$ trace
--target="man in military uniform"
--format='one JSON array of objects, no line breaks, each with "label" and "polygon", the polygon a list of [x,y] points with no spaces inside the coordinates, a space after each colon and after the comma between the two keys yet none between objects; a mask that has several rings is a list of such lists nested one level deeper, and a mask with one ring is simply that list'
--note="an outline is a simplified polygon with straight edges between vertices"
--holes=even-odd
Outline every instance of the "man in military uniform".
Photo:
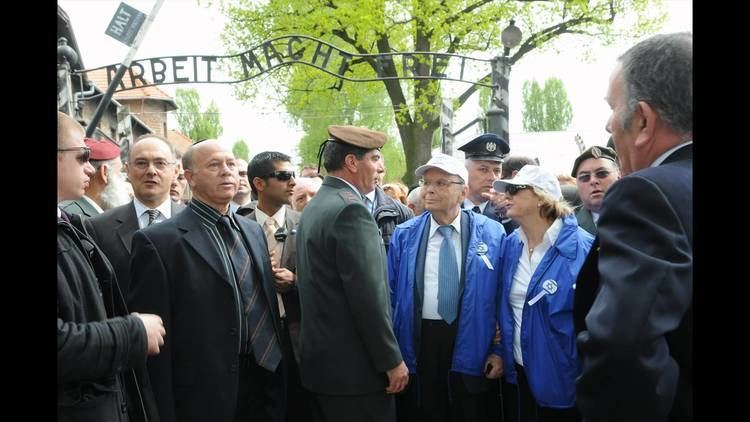
[{"label": "man in military uniform", "polygon": [[576,158],[571,174],[576,179],[579,197],[581,198],[582,204],[576,208],[575,213],[579,226],[593,235],[597,234],[596,224],[599,217],[599,213],[605,193],[613,183],[620,178],[620,173],[616,162],[617,156],[614,150],[607,147],[597,146],[592,146]]},{"label": "man in military uniform", "polygon": [[374,189],[375,175],[380,167],[380,149],[386,141],[385,133],[349,126],[328,126],[329,138],[322,147],[323,162],[328,174],[318,192],[307,205],[300,221],[297,238],[297,263],[298,287],[301,307],[300,371],[303,385],[314,394],[313,414],[316,420],[329,422],[376,421],[395,421],[395,403],[393,394],[402,391],[408,382],[408,373],[392,329],[387,280],[385,250],[376,224],[363,200],[363,195]]}]

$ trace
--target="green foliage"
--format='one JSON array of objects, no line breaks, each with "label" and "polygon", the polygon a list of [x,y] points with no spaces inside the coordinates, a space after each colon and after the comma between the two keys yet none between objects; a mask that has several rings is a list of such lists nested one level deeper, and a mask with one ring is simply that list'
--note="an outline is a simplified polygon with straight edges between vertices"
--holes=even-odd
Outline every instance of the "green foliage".
[{"label": "green foliage", "polygon": [[572,106],[569,101],[562,81],[556,78],[548,78],[542,89],[535,80],[524,82],[522,90],[523,104],[522,119],[524,130],[529,132],[552,131],[559,131],[566,130],[569,126],[573,116]]},{"label": "green foliage", "polygon": [[[586,39],[590,49],[626,37],[636,38],[654,31],[666,20],[660,0],[573,0],[540,2],[473,0],[282,0],[237,0],[219,2],[222,11],[228,18],[222,37],[230,54],[245,51],[273,37],[292,34],[304,34],[324,40],[350,52],[365,54],[423,51],[462,54],[480,58],[489,58],[503,52],[500,33],[512,17],[523,32],[523,43],[511,54],[511,64],[536,48],[554,48],[553,40],[567,34]],[[406,81],[388,80],[372,83],[341,82],[332,76],[306,66],[299,65],[277,70],[265,77],[252,80],[237,87],[236,94],[241,98],[267,98],[268,83],[274,84],[273,89],[307,133],[298,149],[307,162],[326,135],[325,126],[330,123],[356,122],[365,125],[361,117],[374,111],[356,108],[366,104],[365,99],[369,97],[378,104],[378,113],[389,116],[398,128],[406,159],[406,183],[412,182],[415,168],[429,159],[434,131],[439,128],[440,83],[423,79]],[[353,61],[346,75],[375,78],[375,59]],[[481,80],[489,73],[488,69],[468,69],[465,79]],[[433,71],[430,63],[417,63],[415,74],[428,77]],[[464,104],[477,88],[472,87],[459,97],[457,108]],[[396,75],[402,74],[401,66],[393,62]]]},{"label": "green foliage", "polygon": [[209,139],[218,138],[223,132],[223,128],[220,122],[220,115],[219,110],[215,103],[212,101],[205,111],[201,112],[201,103],[199,93],[194,89],[188,89],[178,88],[176,91],[175,101],[178,107],[176,114],[179,129],[188,136],[195,142],[201,139]]},{"label": "green foliage", "polygon": [[236,141],[233,146],[232,151],[236,159],[237,158],[242,159],[249,162],[249,148],[247,144],[243,139],[239,139],[241,140]]}]

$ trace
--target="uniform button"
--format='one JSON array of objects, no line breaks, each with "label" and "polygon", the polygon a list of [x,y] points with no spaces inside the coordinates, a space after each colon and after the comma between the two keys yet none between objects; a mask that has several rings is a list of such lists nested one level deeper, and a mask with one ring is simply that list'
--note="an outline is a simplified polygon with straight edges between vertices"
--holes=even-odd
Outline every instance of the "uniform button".
[{"label": "uniform button", "polygon": [[237,329],[235,328],[231,328],[230,331],[230,335],[234,336],[237,335]]}]

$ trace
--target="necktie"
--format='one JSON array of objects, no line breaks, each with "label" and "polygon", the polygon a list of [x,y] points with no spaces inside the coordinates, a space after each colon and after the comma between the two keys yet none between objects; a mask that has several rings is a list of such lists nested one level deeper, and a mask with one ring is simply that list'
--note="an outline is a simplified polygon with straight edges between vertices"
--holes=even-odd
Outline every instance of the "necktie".
[{"label": "necktie", "polygon": [[[277,242],[275,235],[277,228],[276,221],[272,218],[267,218],[264,224],[264,231],[268,244],[269,254],[275,250],[275,259],[277,264],[276,267],[280,266],[281,257],[283,249],[283,244]],[[284,305],[281,295],[277,292],[277,299],[279,306],[280,315],[282,318],[286,316]]]},{"label": "necktie", "polygon": [[438,232],[443,236],[443,239],[439,253],[438,278],[438,312],[445,321],[450,324],[455,320],[457,315],[458,299],[459,276],[452,236],[453,227],[450,225],[443,225],[438,228]]},{"label": "necktie", "polygon": [[254,282],[252,275],[250,256],[238,232],[231,227],[229,217],[225,215],[221,217],[218,224],[226,245],[233,267],[236,279],[243,294],[245,306],[245,313],[249,327],[249,340],[255,360],[262,367],[273,372],[282,358],[278,340],[272,325],[272,319],[269,308],[266,303],[259,283]]},{"label": "necktie", "polygon": [[369,197],[363,195],[364,202],[370,213],[371,215],[373,212],[373,203],[369,198]]},{"label": "necktie", "polygon": [[473,212],[477,213],[481,213],[481,210],[479,206],[475,206],[472,208]]},{"label": "necktie", "polygon": [[159,211],[155,209],[148,209],[145,211],[148,215],[148,221],[147,226],[149,226],[154,223],[155,220],[158,215]]}]

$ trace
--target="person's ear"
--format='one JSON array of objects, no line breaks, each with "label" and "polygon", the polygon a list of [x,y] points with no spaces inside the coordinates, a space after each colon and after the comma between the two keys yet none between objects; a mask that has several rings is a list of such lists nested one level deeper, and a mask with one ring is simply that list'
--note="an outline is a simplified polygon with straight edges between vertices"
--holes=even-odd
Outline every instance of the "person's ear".
[{"label": "person's ear", "polygon": [[641,101],[637,103],[634,115],[635,124],[637,124],[638,132],[638,136],[636,137],[635,144],[636,148],[644,146],[653,140],[658,116],[655,110],[647,102]]},{"label": "person's ear", "polygon": [[96,172],[101,180],[103,181],[104,185],[108,185],[108,181],[107,172],[108,166],[107,164],[103,164],[102,163],[96,171]]}]

